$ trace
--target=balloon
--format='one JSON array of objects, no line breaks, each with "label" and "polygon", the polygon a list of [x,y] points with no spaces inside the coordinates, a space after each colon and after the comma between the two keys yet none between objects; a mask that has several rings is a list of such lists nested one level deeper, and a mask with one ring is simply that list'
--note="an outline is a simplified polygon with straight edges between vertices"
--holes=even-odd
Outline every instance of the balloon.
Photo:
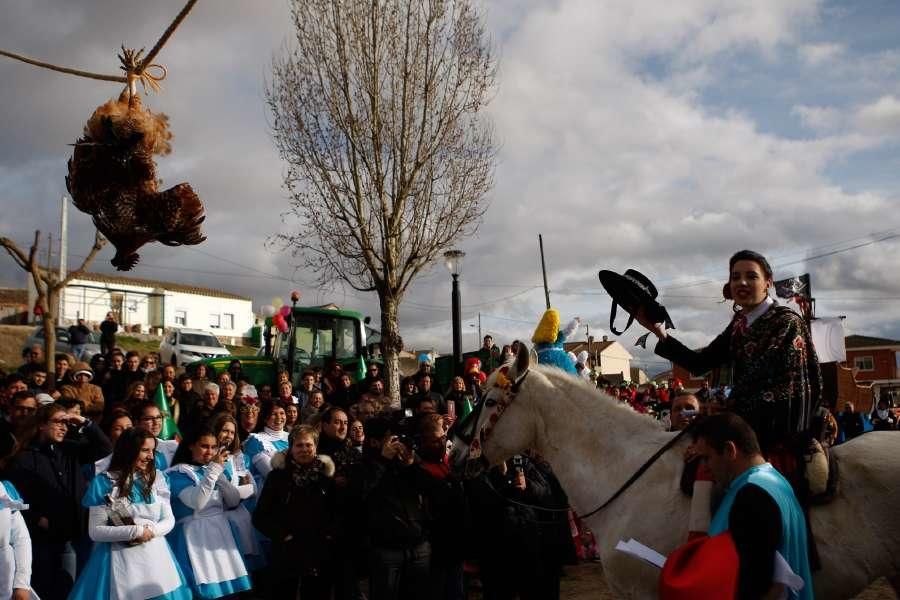
[{"label": "balloon", "polygon": [[290,297],[292,302],[295,303],[299,301],[301,296],[301,292],[298,290],[293,290],[291,293]]},{"label": "balloon", "polygon": [[276,310],[274,306],[270,305],[265,305],[261,307],[261,313],[266,317],[271,317],[275,314]]},{"label": "balloon", "polygon": [[291,313],[291,307],[287,305],[282,305],[279,310],[279,314],[283,317],[288,317]]},{"label": "balloon", "polygon": [[272,300],[272,306],[277,309],[281,307],[284,303],[281,297],[274,297]]},{"label": "balloon", "polygon": [[271,327],[273,324],[273,317],[269,316],[265,318],[265,324],[267,327]]},{"label": "balloon", "polygon": [[277,329],[282,333],[288,333],[289,328],[287,323],[282,315],[279,314],[273,317],[273,322]]}]

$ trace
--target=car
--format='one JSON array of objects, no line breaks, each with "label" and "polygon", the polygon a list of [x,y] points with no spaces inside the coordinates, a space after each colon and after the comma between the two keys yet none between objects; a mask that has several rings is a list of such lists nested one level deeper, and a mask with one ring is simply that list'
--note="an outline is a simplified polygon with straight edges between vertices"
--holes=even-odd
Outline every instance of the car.
[{"label": "car", "polygon": [[[69,342],[69,335],[68,328],[58,326],[56,329],[56,340],[55,353],[62,353],[73,354],[71,346]],[[22,353],[36,344],[43,348],[45,340],[43,326],[39,324],[25,340],[22,347]],[[82,357],[82,361],[89,362],[94,355],[100,353],[99,333],[95,332],[91,332],[90,341],[85,345]]]},{"label": "car", "polygon": [[188,329],[172,329],[164,338],[160,345],[159,351],[161,362],[171,364],[177,367],[191,363],[201,359],[230,356],[230,352],[219,341],[214,334],[202,330]]}]

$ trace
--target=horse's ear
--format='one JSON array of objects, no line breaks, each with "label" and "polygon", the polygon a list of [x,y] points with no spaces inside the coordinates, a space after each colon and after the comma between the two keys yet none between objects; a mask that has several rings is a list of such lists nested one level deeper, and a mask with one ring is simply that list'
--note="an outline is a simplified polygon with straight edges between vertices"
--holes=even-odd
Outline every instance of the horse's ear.
[{"label": "horse's ear", "polygon": [[527,370],[528,370],[530,361],[530,350],[525,343],[519,343],[518,354],[515,362],[516,372],[516,376],[519,376]]}]

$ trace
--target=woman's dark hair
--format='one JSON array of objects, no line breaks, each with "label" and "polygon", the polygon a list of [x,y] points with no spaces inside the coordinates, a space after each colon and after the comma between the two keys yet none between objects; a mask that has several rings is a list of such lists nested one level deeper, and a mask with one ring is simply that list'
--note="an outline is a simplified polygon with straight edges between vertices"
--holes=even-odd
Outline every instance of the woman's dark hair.
[{"label": "woman's dark hair", "polygon": [[100,426],[102,430],[108,437],[113,424],[120,418],[129,418],[133,424],[134,420],[131,414],[123,408],[113,408],[109,414],[102,420]]},{"label": "woman's dark hair", "polygon": [[744,260],[756,262],[761,268],[765,276],[769,279],[773,279],[773,270],[766,258],[757,252],[750,250],[741,250],[733,255],[729,261],[729,273],[733,269],[736,262]]},{"label": "woman's dark hair", "polygon": [[264,427],[275,408],[281,408],[283,411],[283,404],[277,399],[274,400],[263,402],[261,406],[258,424]]},{"label": "woman's dark hair", "polygon": [[217,440],[217,437],[212,428],[206,424],[189,433],[180,443],[173,457],[171,467],[182,463],[193,464],[191,446],[195,445],[202,437],[210,436]]},{"label": "woman's dark hair", "polygon": [[[115,477],[115,483],[119,490],[119,497],[126,498],[130,496],[134,482],[134,465],[147,438],[153,440],[155,450],[157,441],[149,431],[141,427],[135,427],[124,431],[118,439],[115,446],[108,471]],[[147,471],[142,478],[140,492],[145,501],[150,502],[152,489],[157,475],[154,459],[148,464]]]},{"label": "woman's dark hair", "polygon": [[235,418],[231,414],[225,413],[220,413],[211,421],[211,428],[217,439],[225,423],[230,423],[234,425],[235,433],[231,447],[228,448],[229,453],[234,454],[240,451],[239,424]]}]

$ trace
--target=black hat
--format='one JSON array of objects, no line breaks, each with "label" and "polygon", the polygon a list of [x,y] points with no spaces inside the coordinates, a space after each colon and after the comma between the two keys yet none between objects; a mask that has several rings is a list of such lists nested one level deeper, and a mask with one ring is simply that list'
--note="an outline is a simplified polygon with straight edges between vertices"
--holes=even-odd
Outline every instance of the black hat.
[{"label": "black hat", "polygon": [[[642,306],[648,317],[655,322],[664,322],[669,329],[675,328],[665,308],[656,301],[658,291],[650,280],[641,273],[633,269],[627,269],[623,275],[605,269],[599,272],[599,280],[612,299],[612,306],[610,316],[610,330],[617,335],[621,335],[630,327],[634,320],[634,316]],[[629,319],[624,330],[618,331],[614,324],[619,304],[629,315]]]}]

